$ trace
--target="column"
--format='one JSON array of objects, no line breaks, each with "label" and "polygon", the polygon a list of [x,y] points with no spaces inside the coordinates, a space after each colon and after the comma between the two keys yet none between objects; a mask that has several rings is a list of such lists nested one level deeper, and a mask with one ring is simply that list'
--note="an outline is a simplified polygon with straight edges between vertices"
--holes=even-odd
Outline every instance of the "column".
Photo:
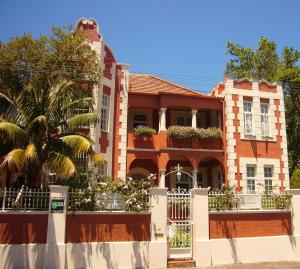
[{"label": "column", "polygon": [[197,110],[192,110],[192,126],[193,128],[197,128]]},{"label": "column", "polygon": [[161,108],[159,114],[159,131],[166,131],[166,108]]},{"label": "column", "polygon": [[193,243],[192,241],[193,247],[193,259],[196,263],[196,266],[207,266],[211,265],[210,241],[209,240],[209,223],[208,200],[208,188],[195,188],[191,190],[192,198],[192,212],[191,216],[193,223]]},{"label": "column", "polygon": [[166,169],[160,169],[159,185],[159,188],[165,188],[165,175]]},{"label": "column", "polygon": [[167,203],[167,188],[151,188],[150,193],[151,223],[151,241],[149,245],[149,268],[166,268],[167,264]]},{"label": "column", "polygon": [[44,260],[44,269],[53,268],[61,269],[65,268],[66,260],[66,247],[65,240],[66,222],[67,204],[68,186],[56,186],[54,185],[49,187],[50,189],[50,199],[48,217],[47,242],[45,247]]},{"label": "column", "polygon": [[198,170],[194,170],[192,171],[193,181],[193,188],[198,188],[197,181],[198,174]]},{"label": "column", "polygon": [[293,236],[300,236],[300,189],[290,189],[292,190],[288,190],[288,193],[292,195],[293,195],[292,200],[292,228],[293,226],[292,230]]}]

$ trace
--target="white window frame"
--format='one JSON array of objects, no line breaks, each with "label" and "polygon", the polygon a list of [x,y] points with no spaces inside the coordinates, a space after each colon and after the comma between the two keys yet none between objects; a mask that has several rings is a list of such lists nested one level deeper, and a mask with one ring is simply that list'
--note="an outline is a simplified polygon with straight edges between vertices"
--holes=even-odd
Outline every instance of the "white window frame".
[{"label": "white window frame", "polygon": [[[273,188],[274,174],[274,166],[272,165],[264,165],[264,178],[265,192],[268,193],[268,194],[273,192]],[[270,170],[266,173],[266,169]],[[269,173],[270,171],[270,175]]]},{"label": "white window frame", "polygon": [[243,102],[244,118],[244,131],[245,135],[253,135],[253,114],[252,116],[253,102],[251,101],[245,101]]},{"label": "white window frame", "polygon": [[269,104],[267,103],[262,103],[260,104],[261,118],[261,131],[262,137],[268,137],[269,135]]},{"label": "white window frame", "polygon": [[[256,165],[250,164],[248,165],[247,163],[246,168],[246,182],[247,192],[251,193],[255,193],[256,191],[256,183],[257,167]],[[248,173],[248,168],[251,169],[253,168],[254,170],[253,174]]]},{"label": "white window frame", "polygon": [[105,94],[103,94],[102,97],[101,118],[100,125],[102,131],[108,132],[108,126],[109,110],[110,96]]}]

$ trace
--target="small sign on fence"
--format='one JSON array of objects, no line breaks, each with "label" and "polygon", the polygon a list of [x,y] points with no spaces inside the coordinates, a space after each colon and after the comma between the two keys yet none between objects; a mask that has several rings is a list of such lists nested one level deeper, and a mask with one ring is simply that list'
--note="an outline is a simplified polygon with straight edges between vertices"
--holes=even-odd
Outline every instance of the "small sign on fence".
[{"label": "small sign on fence", "polygon": [[64,211],[64,198],[52,198],[51,201],[51,213],[63,213]]}]

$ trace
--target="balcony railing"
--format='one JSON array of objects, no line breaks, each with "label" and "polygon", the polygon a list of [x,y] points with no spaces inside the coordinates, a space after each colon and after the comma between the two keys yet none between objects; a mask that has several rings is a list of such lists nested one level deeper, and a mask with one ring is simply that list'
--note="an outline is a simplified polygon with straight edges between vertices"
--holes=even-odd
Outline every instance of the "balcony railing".
[{"label": "balcony railing", "polygon": [[157,134],[145,136],[137,136],[133,131],[128,133],[128,148],[156,149],[156,150],[168,148],[201,149],[208,149],[223,150],[223,142],[222,137],[199,137],[188,135],[180,138],[171,135],[167,132],[160,132]]}]

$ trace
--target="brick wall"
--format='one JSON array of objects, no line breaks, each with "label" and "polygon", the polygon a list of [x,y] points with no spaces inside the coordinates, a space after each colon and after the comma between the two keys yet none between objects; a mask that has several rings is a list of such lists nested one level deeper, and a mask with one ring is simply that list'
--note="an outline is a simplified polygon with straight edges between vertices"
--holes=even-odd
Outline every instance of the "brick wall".
[{"label": "brick wall", "polygon": [[48,214],[20,214],[16,213],[14,214],[0,214],[0,244],[19,244],[42,243],[46,243],[47,238]]},{"label": "brick wall", "polygon": [[272,212],[264,213],[245,212],[241,213],[225,213],[209,214],[209,223],[210,239],[227,238],[250,237],[270,236],[291,235],[292,233],[291,216],[291,212]]},{"label": "brick wall", "polygon": [[150,224],[151,214],[78,214],[68,214],[66,222],[66,243],[91,242],[114,242],[137,241],[150,241]]}]

